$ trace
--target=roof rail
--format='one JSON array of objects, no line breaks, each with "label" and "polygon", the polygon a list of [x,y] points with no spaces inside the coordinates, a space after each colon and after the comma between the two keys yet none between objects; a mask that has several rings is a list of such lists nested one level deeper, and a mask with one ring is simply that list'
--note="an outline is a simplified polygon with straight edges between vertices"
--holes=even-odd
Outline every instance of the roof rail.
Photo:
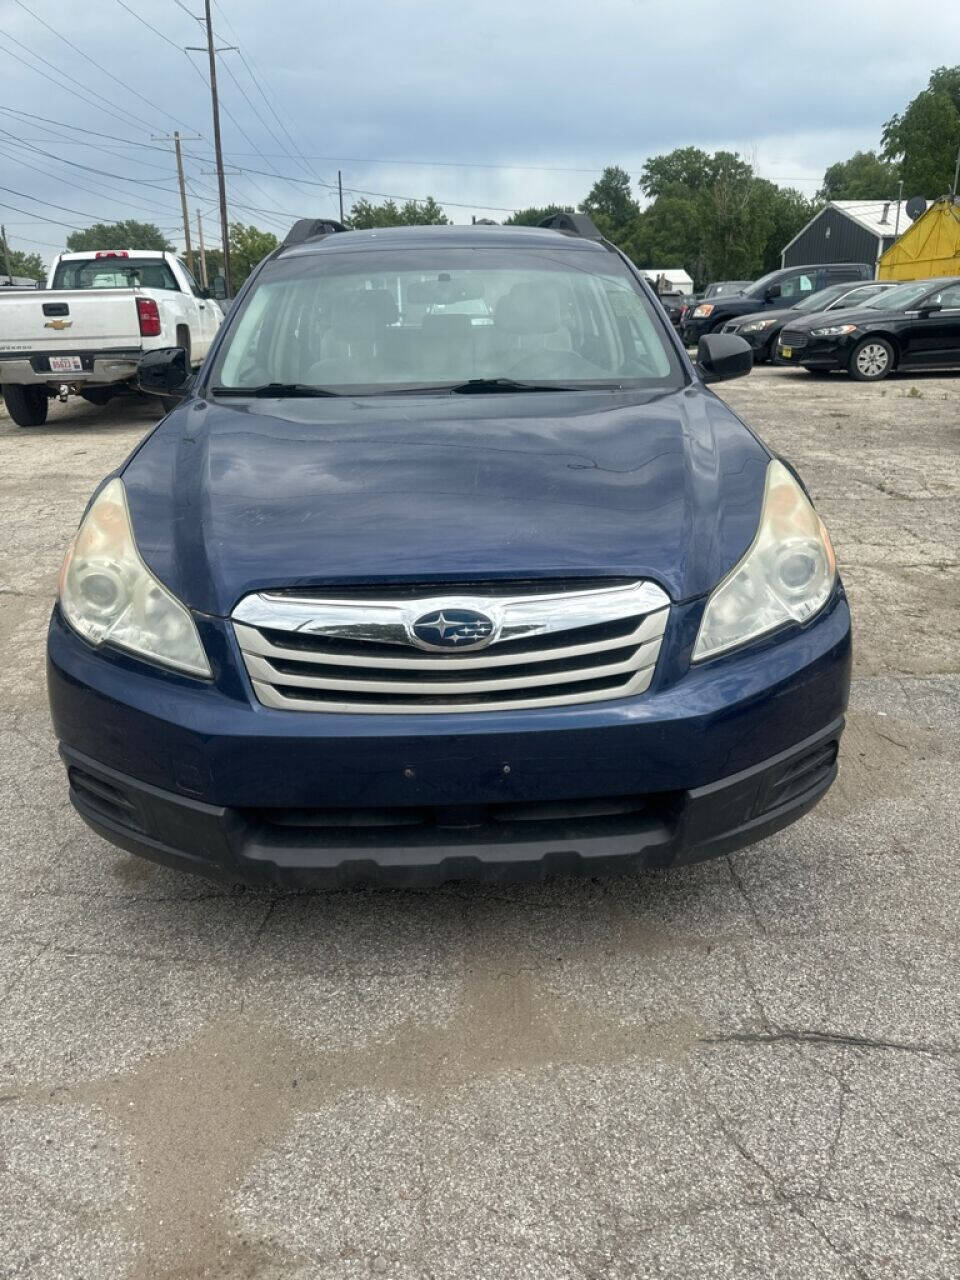
[{"label": "roof rail", "polygon": [[282,242],[282,247],[288,247],[325,236],[333,233],[344,232],[348,229],[341,222],[331,219],[322,219],[304,218],[296,221]]},{"label": "roof rail", "polygon": [[539,227],[549,229],[595,241],[602,241],[604,237],[587,214],[563,212],[551,215],[538,222]]}]

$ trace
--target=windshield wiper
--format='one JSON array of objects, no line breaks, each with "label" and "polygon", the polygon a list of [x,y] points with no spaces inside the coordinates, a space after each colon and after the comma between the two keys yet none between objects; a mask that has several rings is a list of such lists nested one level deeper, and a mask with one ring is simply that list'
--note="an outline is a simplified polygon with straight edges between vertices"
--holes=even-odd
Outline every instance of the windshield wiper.
[{"label": "windshield wiper", "polygon": [[573,391],[581,388],[556,384],[545,384],[516,380],[506,377],[470,379],[461,383],[435,388],[423,388],[423,390],[444,390],[452,394],[481,394],[501,391],[508,392],[532,392]]},{"label": "windshield wiper", "polygon": [[341,393],[325,388],[308,384],[271,382],[272,383],[251,387],[229,387],[219,386],[213,387],[211,393],[220,396],[238,396],[268,398],[326,397],[339,396]]}]

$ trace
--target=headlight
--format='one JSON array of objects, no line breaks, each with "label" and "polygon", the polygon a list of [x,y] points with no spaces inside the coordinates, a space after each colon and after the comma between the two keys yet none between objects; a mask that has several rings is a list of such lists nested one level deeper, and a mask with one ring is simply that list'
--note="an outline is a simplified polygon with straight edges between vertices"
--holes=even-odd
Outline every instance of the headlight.
[{"label": "headlight", "polygon": [[823,327],[811,330],[811,336],[818,337],[847,335],[855,331],[857,327],[855,324],[844,324]]},{"label": "headlight", "polygon": [[78,633],[95,646],[109,642],[161,664],[208,678],[212,673],[190,612],[157,580],[143,562],[136,547],[123,484],[118,477],[105,486],[88,511],[66,555],[60,577],[60,603],[65,618]]},{"label": "headlight", "polygon": [[802,488],[783,464],[773,459],[768,467],[762,513],[756,538],[744,557],[713,591],[707,604],[691,660],[702,660],[753,639],[792,620],[801,623],[815,614],[828,601],[836,580],[836,560],[829,536]]},{"label": "headlight", "polygon": [[714,304],[708,303],[697,305],[693,312],[694,317],[706,318],[710,316],[716,308]]},{"label": "headlight", "polygon": [[768,328],[777,323],[776,319],[766,319],[752,322],[746,325],[741,326],[738,332],[758,332]]}]

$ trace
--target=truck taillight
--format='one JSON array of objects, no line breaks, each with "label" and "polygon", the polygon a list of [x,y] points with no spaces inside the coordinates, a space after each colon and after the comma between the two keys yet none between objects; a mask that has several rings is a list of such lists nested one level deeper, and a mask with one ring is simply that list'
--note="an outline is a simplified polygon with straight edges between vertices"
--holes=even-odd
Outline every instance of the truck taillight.
[{"label": "truck taillight", "polygon": [[141,337],[155,337],[161,335],[161,321],[157,302],[151,298],[137,298],[136,303]]}]

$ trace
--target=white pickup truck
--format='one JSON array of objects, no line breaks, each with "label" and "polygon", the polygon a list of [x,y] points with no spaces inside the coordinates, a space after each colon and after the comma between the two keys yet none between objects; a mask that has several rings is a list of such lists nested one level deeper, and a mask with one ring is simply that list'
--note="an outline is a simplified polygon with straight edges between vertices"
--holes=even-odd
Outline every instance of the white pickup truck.
[{"label": "white pickup truck", "polygon": [[174,253],[128,250],[63,253],[53,260],[46,290],[0,293],[0,387],[10,417],[20,426],[39,426],[46,420],[49,397],[75,394],[99,405],[133,385],[138,360],[144,352],[165,347],[182,347],[188,352],[188,363],[196,368],[205,357],[224,317],[218,302],[199,286],[184,263]]}]

